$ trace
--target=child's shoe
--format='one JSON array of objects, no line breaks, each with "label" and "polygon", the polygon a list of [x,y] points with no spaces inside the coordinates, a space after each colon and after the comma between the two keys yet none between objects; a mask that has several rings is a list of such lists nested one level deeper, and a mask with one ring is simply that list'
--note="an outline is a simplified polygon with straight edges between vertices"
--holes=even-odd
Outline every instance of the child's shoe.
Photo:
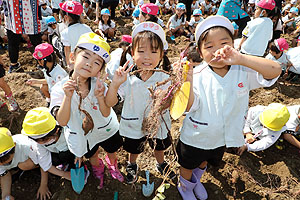
[{"label": "child's shoe", "polygon": [[[161,174],[161,175],[165,175],[165,173],[167,173],[170,167],[167,162],[164,161],[163,163],[159,164],[156,165],[157,169]],[[176,177],[176,174],[172,171],[171,170],[168,176],[168,178],[173,179]]]},{"label": "child's shoe", "polygon": [[6,104],[6,102],[4,101],[5,100],[0,97],[0,108],[4,107]]},{"label": "child's shoe", "polygon": [[177,187],[179,192],[184,200],[197,200],[195,196],[193,191],[197,183],[197,180],[194,174],[192,174],[191,182],[185,179],[181,176],[180,177],[180,181]]},{"label": "child's shoe", "polygon": [[92,165],[93,173],[96,178],[100,180],[99,189],[103,188],[103,184],[104,172],[104,164],[102,160],[102,159],[99,158],[98,161],[99,159],[99,166],[96,166]]},{"label": "child's shoe", "polygon": [[16,111],[20,108],[19,107],[15,99],[12,94],[12,91],[10,94],[6,96],[6,97],[9,102],[10,106],[9,105],[9,110],[12,112]]},{"label": "child's shoe", "polygon": [[109,155],[106,155],[105,160],[107,164],[107,166],[112,177],[113,178],[119,180],[121,182],[125,181],[124,180],[124,178],[120,172],[117,166],[117,159],[115,160],[114,165],[112,165],[108,156]]},{"label": "child's shoe", "polygon": [[133,163],[128,163],[127,167],[126,168],[127,175],[126,178],[127,183],[131,184],[135,182],[136,182],[137,178],[138,170],[138,165],[136,163],[132,164]]},{"label": "child's shoe", "polygon": [[194,189],[194,192],[197,198],[201,200],[204,200],[208,198],[208,195],[206,190],[202,183],[200,181],[201,178],[206,169],[206,168],[203,170],[197,167],[198,168],[194,169],[192,173],[194,174],[197,179],[197,183]]}]

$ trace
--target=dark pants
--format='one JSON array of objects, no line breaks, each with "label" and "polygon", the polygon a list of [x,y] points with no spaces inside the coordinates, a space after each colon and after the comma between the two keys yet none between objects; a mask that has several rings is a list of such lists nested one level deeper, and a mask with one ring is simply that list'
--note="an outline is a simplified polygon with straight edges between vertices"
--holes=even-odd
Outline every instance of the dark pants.
[{"label": "dark pants", "polygon": [[233,20],[239,27],[238,37],[241,37],[242,36],[242,32],[246,26],[248,21],[252,20],[251,19],[248,15],[247,17],[235,19]]},{"label": "dark pants", "polygon": [[[7,30],[8,44],[8,49],[10,61],[12,63],[16,63],[18,62],[19,52],[19,46],[21,42],[22,34],[16,34],[11,31],[12,30]],[[34,47],[42,43],[41,34],[38,34],[34,35],[28,35],[32,44]]]},{"label": "dark pants", "polygon": [[187,22],[188,20],[189,22],[192,14],[191,5],[193,1],[194,0],[181,0],[178,2],[184,3],[186,7]]},{"label": "dark pants", "polygon": [[69,150],[67,151],[56,153],[51,152],[52,161],[52,165],[57,166],[61,164],[65,164],[63,165],[69,164],[69,168],[75,168],[74,159],[75,161],[75,155],[73,155]]},{"label": "dark pants", "polygon": [[114,19],[115,17],[115,10],[119,3],[118,1],[113,1],[115,2],[106,3],[102,3],[101,9],[106,8],[110,8],[111,12],[111,19]]}]

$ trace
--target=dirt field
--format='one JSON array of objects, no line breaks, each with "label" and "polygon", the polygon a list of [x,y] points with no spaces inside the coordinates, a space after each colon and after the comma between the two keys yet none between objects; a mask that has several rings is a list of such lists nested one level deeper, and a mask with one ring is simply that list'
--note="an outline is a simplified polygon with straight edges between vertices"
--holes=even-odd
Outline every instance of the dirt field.
[{"label": "dirt field", "polygon": [[[209,198],[213,200],[236,199],[256,200],[261,199],[300,199],[300,155],[299,150],[285,142],[286,149],[282,150],[272,147],[265,151],[257,153],[245,153],[240,157],[230,153],[225,153],[222,164],[219,168],[215,168],[209,167],[202,180],[208,192]],[[141,170],[140,174],[141,176],[136,184],[130,185],[113,180],[107,169],[105,175],[104,188],[100,190],[97,187],[99,183],[94,177],[90,176],[83,192],[79,196],[74,192],[69,181],[64,180],[52,175],[49,176],[49,188],[53,194],[52,199],[67,200],[72,200],[81,199],[85,200],[102,199],[107,200],[112,199],[116,190],[119,194],[119,200],[146,199],[142,195],[141,189],[144,182],[145,184],[145,175],[144,170],[148,169],[151,173],[149,180],[155,182],[156,189],[162,181],[162,177],[156,171],[156,162],[150,150],[146,150],[138,159],[138,163]],[[26,48],[22,48],[19,60],[26,73],[16,73],[7,75],[6,78],[20,106],[21,111],[17,113],[10,113],[5,106],[0,112],[0,126],[9,127],[13,134],[20,133],[22,121],[27,111],[35,107],[47,105],[38,89],[25,85],[26,80],[30,78],[29,71],[36,71],[35,64],[30,52]],[[266,105],[273,102],[279,102],[288,105],[300,104],[300,83],[289,84],[281,81],[271,88],[259,89],[251,91],[250,106],[259,105],[257,104]],[[40,178],[39,170],[25,172],[12,186],[12,194],[17,199],[30,200],[34,199],[39,186]],[[177,59],[180,51],[188,43],[183,41],[183,38],[177,38],[174,42],[169,45],[168,56],[172,62]],[[117,21],[119,28],[117,35],[120,40],[120,34],[130,34],[130,28],[123,27],[130,20],[118,18]],[[176,187],[176,183],[171,183],[171,187],[164,193],[168,199],[181,199]],[[127,158],[127,153],[120,149],[119,154],[119,167],[124,174]],[[178,129],[181,125],[182,119],[173,122],[172,129],[172,134],[176,140],[179,135]],[[8,54],[0,51],[6,62],[8,63]],[[110,44],[114,50],[117,46],[119,41]],[[95,27],[90,21],[89,25]],[[1,90],[0,95],[5,96]]]}]

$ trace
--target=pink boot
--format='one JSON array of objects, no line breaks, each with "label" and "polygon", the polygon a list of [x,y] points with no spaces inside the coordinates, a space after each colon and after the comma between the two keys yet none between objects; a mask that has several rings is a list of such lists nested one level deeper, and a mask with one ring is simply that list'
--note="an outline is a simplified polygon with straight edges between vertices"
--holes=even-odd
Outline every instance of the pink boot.
[{"label": "pink boot", "polygon": [[202,183],[200,181],[201,178],[206,169],[206,168],[203,170],[199,168],[195,168],[193,171],[193,173],[195,176],[197,180],[197,183],[194,189],[194,192],[197,198],[201,200],[206,200],[208,197],[207,191],[206,190]]},{"label": "pink boot", "polygon": [[104,172],[104,164],[102,160],[102,159],[99,158],[98,161],[99,159],[99,166],[96,166],[92,165],[93,173],[96,178],[100,180],[100,184],[99,187],[100,189],[103,188],[103,184]]},{"label": "pink boot", "polygon": [[5,100],[3,100],[0,96],[0,108],[4,107],[6,104]]},{"label": "pink boot", "polygon": [[197,200],[195,196],[193,191],[197,183],[197,180],[194,174],[192,174],[191,182],[185,179],[181,176],[180,177],[180,181],[177,187],[179,192],[184,200]]},{"label": "pink boot", "polygon": [[6,96],[6,97],[9,102],[10,106],[9,105],[9,110],[13,112],[18,110],[19,108],[19,107],[15,99],[12,94],[12,91],[10,94]]},{"label": "pink boot", "polygon": [[115,160],[114,165],[112,165],[109,158],[108,159],[108,155],[107,154],[105,158],[107,165],[107,166],[109,170],[112,177],[113,178],[119,180],[121,182],[125,181],[124,180],[124,178],[120,172],[117,166],[117,159]]}]

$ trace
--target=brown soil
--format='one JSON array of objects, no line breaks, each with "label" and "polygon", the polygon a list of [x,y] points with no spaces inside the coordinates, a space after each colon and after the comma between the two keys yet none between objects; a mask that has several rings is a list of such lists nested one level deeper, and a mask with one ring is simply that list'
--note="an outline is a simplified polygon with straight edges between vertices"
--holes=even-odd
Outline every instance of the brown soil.
[{"label": "brown soil", "polygon": [[[299,150],[285,142],[286,148],[283,150],[278,150],[274,146],[262,152],[254,153],[245,153],[240,157],[230,153],[225,153],[222,164],[219,168],[215,168],[209,167],[202,180],[208,192],[209,198],[214,200],[235,199],[300,199],[300,168],[300,157]],[[119,199],[129,200],[134,199],[146,199],[142,194],[141,190],[142,186],[145,182],[145,175],[144,170],[148,169],[151,172],[150,181],[155,183],[156,189],[162,181],[162,178],[155,169],[156,162],[152,154],[151,150],[148,149],[138,157],[138,163],[141,170],[137,184],[129,185],[125,183],[121,183],[111,178],[107,169],[105,175],[104,188],[100,190],[97,187],[99,183],[94,177],[90,176],[83,192],[79,196],[74,192],[69,181],[64,180],[52,175],[49,176],[49,188],[53,194],[52,199],[66,200],[85,199],[83,200],[102,199],[112,199],[116,190],[119,194]],[[21,129],[22,121],[27,111],[35,107],[42,106],[46,106],[46,102],[39,91],[39,89],[25,85],[25,81],[31,76],[27,73],[31,71],[36,71],[35,62],[27,48],[22,48],[20,54],[20,62],[26,73],[20,73],[8,74],[6,78],[20,106],[21,110],[16,113],[10,113],[6,107],[2,108],[0,114],[0,126],[9,127],[13,134],[19,134]],[[257,104],[266,105],[273,102],[279,102],[289,105],[300,104],[300,83],[293,84],[281,82],[270,88],[258,89],[251,92],[250,106],[259,105]],[[40,182],[40,175],[39,170],[32,170],[24,173],[18,180],[13,183],[12,192],[16,199],[20,199],[29,200],[34,199]],[[181,49],[187,45],[183,38],[176,38],[175,42],[170,44],[168,54],[171,61],[177,60]],[[130,21],[127,19],[117,18],[117,22],[119,26],[117,33],[118,41],[111,43],[112,49],[116,48],[119,41],[121,34],[130,34],[130,29],[123,26]],[[172,183],[170,188],[164,193],[168,199],[181,199],[176,187],[176,183]],[[127,157],[127,153],[121,149],[118,154],[119,158],[119,167],[124,174]],[[172,128],[172,134],[177,141],[179,134],[178,130],[182,122],[182,118],[174,122]],[[8,63],[8,54],[2,52],[5,61]],[[177,173],[179,173],[178,168],[178,163],[176,166]],[[104,157],[103,151],[99,157]],[[91,22],[88,24],[96,28]],[[5,96],[1,90],[0,95]],[[115,111],[119,113],[120,107]]]}]

